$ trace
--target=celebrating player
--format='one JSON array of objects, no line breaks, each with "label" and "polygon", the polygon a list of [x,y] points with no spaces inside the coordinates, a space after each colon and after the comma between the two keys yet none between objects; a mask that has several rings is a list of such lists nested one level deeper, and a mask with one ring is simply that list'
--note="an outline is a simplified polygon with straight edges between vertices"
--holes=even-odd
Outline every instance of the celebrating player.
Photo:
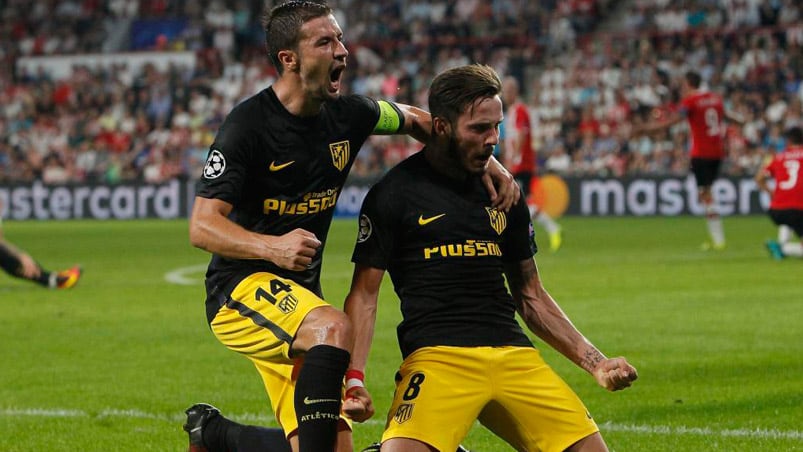
[{"label": "celebrating player", "polygon": [[[480,182],[498,139],[498,127],[503,118],[500,79],[489,66],[471,65],[447,70],[436,77],[428,94],[434,132],[422,151],[400,163],[370,190],[361,209],[359,234],[352,259],[356,267],[344,308],[354,326],[355,340],[351,368],[347,373],[347,397],[365,397],[364,372],[375,326],[378,292],[387,269],[401,302],[402,321],[396,332],[403,357],[381,447],[382,452],[454,451],[476,419],[519,451],[601,451],[607,449],[598,428],[579,398],[543,360],[516,320],[517,311],[534,333],[593,376],[602,387],[613,391],[628,387],[637,377],[636,369],[623,358],[607,358],[578,331],[542,285],[533,256],[537,249],[527,204],[520,200],[508,214],[494,208]],[[372,415],[372,410],[350,413],[359,421]],[[370,408],[370,398],[361,404]]]},{"label": "celebrating player", "polygon": [[685,118],[691,131],[690,156],[690,169],[695,179],[698,189],[698,201],[703,205],[710,240],[703,244],[703,250],[723,250],[727,244],[721,219],[714,202],[711,187],[718,176],[721,164],[725,156],[724,138],[725,128],[723,121],[725,117],[738,123],[742,119],[724,109],[721,97],[715,93],[701,89],[701,76],[696,71],[688,71],[681,83],[681,92],[683,96],[680,107],[677,111],[669,112],[664,119],[634,128],[634,133],[643,132],[650,132],[667,128],[681,121]]},{"label": "celebrating player", "polygon": [[[786,135],[788,144],[784,152],[776,155],[755,177],[756,182],[760,189],[771,196],[771,201],[768,213],[773,222],[779,226],[787,226],[795,232],[799,238],[799,242],[780,242],[773,240],[768,240],[765,244],[772,257],[780,260],[786,256],[803,257],[803,129],[799,126],[794,126],[787,130]],[[767,183],[769,178],[775,179],[775,187],[772,191]]]},{"label": "celebrating player", "polygon": [[[342,40],[342,32],[330,8],[320,2],[292,1],[275,6],[266,17],[265,27],[268,55],[280,74],[277,82],[235,107],[223,123],[211,147],[190,218],[190,239],[193,245],[213,253],[206,276],[206,311],[211,328],[220,343],[252,360],[262,378],[277,419],[284,432],[241,425],[222,417],[217,409],[205,403],[188,408],[185,429],[189,434],[191,451],[218,451],[287,450],[286,436],[295,452],[352,451],[350,427],[340,416],[342,382],[349,360],[352,341],[351,325],[345,314],[323,301],[320,284],[323,251],[336,202],[359,149],[369,135],[405,133],[423,141],[431,131],[430,114],[417,108],[355,95],[339,95],[348,52]],[[520,195],[512,176],[495,161],[492,177],[499,185],[499,196],[493,196],[501,208],[509,207]],[[489,190],[497,195],[488,177]]]}]

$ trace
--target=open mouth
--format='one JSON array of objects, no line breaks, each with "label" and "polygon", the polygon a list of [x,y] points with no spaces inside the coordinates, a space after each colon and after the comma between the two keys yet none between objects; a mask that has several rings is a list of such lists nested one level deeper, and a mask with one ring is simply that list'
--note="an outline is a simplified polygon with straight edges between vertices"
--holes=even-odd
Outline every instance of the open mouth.
[{"label": "open mouth", "polygon": [[330,73],[330,86],[333,91],[338,91],[341,77],[345,69],[345,65],[334,68]]}]

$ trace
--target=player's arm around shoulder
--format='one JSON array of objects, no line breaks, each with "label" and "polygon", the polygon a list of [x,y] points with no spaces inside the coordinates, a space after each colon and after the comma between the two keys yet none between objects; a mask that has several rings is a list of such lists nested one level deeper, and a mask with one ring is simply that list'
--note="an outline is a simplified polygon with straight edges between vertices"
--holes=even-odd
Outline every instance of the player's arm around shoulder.
[{"label": "player's arm around shoulder", "polygon": [[[364,384],[364,376],[375,327],[378,296],[384,274],[384,270],[356,263],[354,271],[350,290],[344,303],[344,310],[351,321],[355,335],[350,366],[347,376],[346,396],[343,406],[344,413],[357,422],[363,422],[373,416],[374,410],[371,396]],[[354,378],[347,378],[350,374]]]},{"label": "player's arm around shoulder", "polygon": [[234,206],[223,200],[196,196],[189,224],[190,241],[193,246],[231,259],[261,259],[270,261],[283,268],[295,271],[302,271],[309,266],[321,243],[312,232],[301,229],[296,229],[280,236],[271,236],[249,231],[227,218]]},{"label": "player's arm around shoulder", "polygon": [[432,118],[429,112],[421,108],[405,104],[397,103],[395,104],[402,116],[402,123],[398,133],[409,135],[418,141],[425,144],[430,139],[432,128]]},{"label": "player's arm around shoulder", "polygon": [[544,287],[539,277],[535,259],[529,258],[513,264],[507,264],[505,271],[517,311],[532,332],[559,352],[592,375],[600,386],[612,391],[628,388],[638,377],[636,369],[622,357],[608,358],[577,330],[568,317]]}]

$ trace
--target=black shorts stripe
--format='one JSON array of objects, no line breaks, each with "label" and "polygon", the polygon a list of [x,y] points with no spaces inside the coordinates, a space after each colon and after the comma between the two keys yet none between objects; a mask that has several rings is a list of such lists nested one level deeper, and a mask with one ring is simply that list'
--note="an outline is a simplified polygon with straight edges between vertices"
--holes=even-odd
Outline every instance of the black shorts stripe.
[{"label": "black shorts stripe", "polygon": [[263,316],[258,312],[253,310],[244,304],[235,300],[231,299],[227,302],[227,306],[232,309],[237,310],[242,316],[250,319],[257,325],[269,330],[280,340],[289,344],[292,342],[293,337],[280,328],[280,327]]}]

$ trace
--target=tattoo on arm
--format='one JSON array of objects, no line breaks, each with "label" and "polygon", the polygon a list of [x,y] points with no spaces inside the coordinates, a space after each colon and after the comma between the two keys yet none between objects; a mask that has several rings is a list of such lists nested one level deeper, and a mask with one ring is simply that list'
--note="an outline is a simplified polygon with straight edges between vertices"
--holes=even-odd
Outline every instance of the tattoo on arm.
[{"label": "tattoo on arm", "polygon": [[605,358],[598,350],[594,349],[588,349],[581,358],[580,365],[585,369],[590,372],[592,372],[600,362],[604,360]]}]

